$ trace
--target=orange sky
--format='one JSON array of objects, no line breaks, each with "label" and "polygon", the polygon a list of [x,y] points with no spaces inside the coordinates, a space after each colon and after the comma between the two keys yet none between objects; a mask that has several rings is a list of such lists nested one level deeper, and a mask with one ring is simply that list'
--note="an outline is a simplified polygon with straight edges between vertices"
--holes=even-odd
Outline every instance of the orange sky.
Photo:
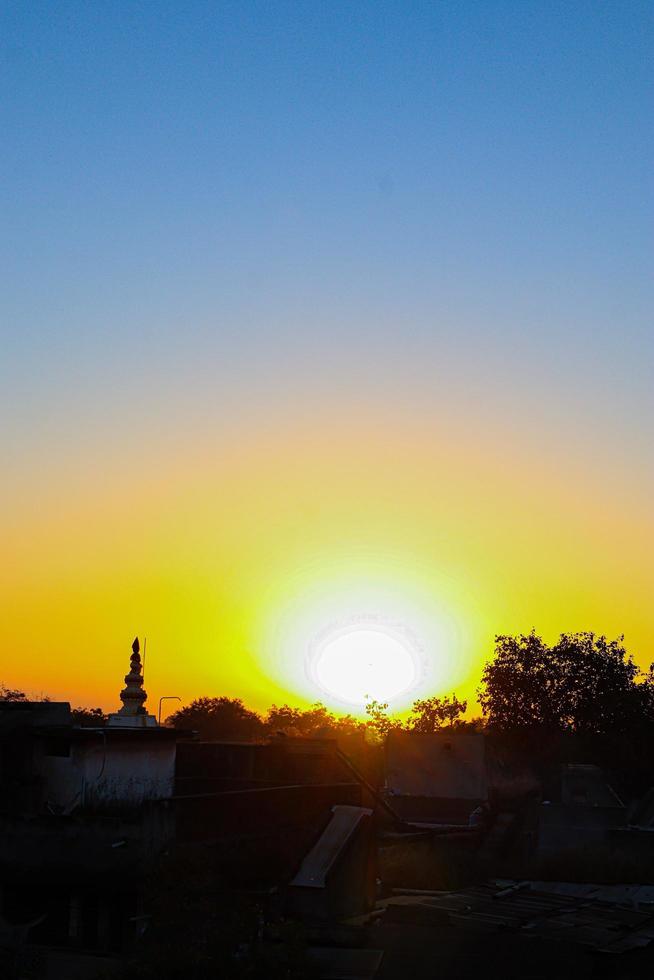
[{"label": "orange sky", "polygon": [[472,699],[496,632],[538,631],[551,639],[561,630],[589,629],[614,635],[624,631],[629,651],[646,667],[652,651],[652,624],[648,604],[651,582],[648,500],[628,473],[604,480],[601,463],[551,445],[487,420],[423,423],[411,416],[360,413],[357,422],[347,412],[327,420],[317,411],[303,421],[271,417],[266,428],[244,420],[237,431],[198,431],[194,442],[181,442],[171,433],[167,445],[97,460],[94,455],[52,461],[51,471],[11,487],[1,581],[5,610],[0,624],[5,683],[79,703],[115,708],[133,634],[148,637],[147,685],[152,707],[160,695],[178,694],[185,701],[202,694],[240,696],[259,710],[275,700],[306,704],[320,696],[307,679],[303,661],[314,634],[341,617],[374,614],[397,619],[419,635],[427,660],[426,678],[412,696],[451,691]]}]

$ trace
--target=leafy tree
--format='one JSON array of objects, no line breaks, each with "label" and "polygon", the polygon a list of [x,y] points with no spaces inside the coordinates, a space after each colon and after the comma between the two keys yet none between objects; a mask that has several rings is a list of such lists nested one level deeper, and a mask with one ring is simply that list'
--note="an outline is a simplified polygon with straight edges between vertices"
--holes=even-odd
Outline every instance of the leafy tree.
[{"label": "leafy tree", "polygon": [[495,658],[484,666],[479,699],[490,726],[500,730],[539,728],[589,735],[615,734],[631,729],[648,701],[654,706],[654,677],[639,685],[640,671],[625,650],[622,637],[612,640],[587,632],[561,634],[557,643],[550,647],[534,631],[527,635],[496,637]]},{"label": "leafy tree", "polygon": [[28,700],[24,692],[16,689],[11,689],[5,686],[4,682],[0,682],[0,701],[15,701],[24,702]]},{"label": "leafy tree", "polygon": [[415,701],[412,707],[412,717],[408,720],[407,730],[420,734],[428,734],[436,732],[445,726],[453,726],[457,720],[467,709],[467,702],[458,700],[455,693],[441,698],[435,696],[422,700]]},{"label": "leafy tree", "polygon": [[382,702],[372,699],[366,703],[365,710],[369,717],[366,727],[376,741],[384,741],[391,732],[403,730],[403,725],[401,721],[388,715],[388,703]]},{"label": "leafy tree", "polygon": [[322,704],[316,704],[309,710],[305,711],[301,709],[292,707],[287,704],[279,706],[273,704],[269,710],[265,720],[266,728],[270,734],[281,733],[292,736],[306,736],[316,734],[316,729],[321,730],[328,724],[328,711]]},{"label": "leafy tree", "polygon": [[90,708],[80,706],[72,709],[71,714],[72,724],[83,727],[95,727],[104,726],[107,721],[107,716],[100,707]]},{"label": "leafy tree", "polygon": [[197,699],[170,715],[165,723],[171,727],[195,730],[205,739],[224,739],[247,740],[261,737],[264,732],[263,721],[257,713],[245,707],[241,699],[223,697],[204,697]]},{"label": "leafy tree", "polygon": [[308,709],[303,710],[286,705],[278,706],[274,705],[269,709],[265,722],[266,729],[271,734],[282,732],[287,735],[309,737],[335,737],[339,735],[348,735],[365,731],[365,723],[359,721],[350,715],[342,716],[336,716],[332,713],[321,703],[317,702]]},{"label": "leafy tree", "polygon": [[353,716],[348,714],[335,717],[334,729],[336,734],[345,736],[359,734],[365,734],[367,730],[367,726],[366,722],[358,720]]},{"label": "leafy tree", "polygon": [[241,700],[224,697],[214,698],[203,697],[180,709],[168,718],[166,724],[172,727],[197,730],[204,739],[254,739],[281,732],[290,736],[313,737],[334,737],[366,731],[366,724],[349,715],[336,717],[319,701],[306,710],[286,705],[272,705],[264,719],[258,714],[245,707]]},{"label": "leafy tree", "polygon": [[651,663],[649,668],[646,674],[643,675],[642,681],[638,688],[638,695],[640,703],[640,708],[641,718],[654,722],[654,663]]}]

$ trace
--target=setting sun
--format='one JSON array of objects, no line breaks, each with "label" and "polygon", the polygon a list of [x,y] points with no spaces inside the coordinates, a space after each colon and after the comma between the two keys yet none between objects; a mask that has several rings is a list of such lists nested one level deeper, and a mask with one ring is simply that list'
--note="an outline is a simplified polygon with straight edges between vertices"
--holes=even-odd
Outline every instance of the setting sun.
[{"label": "setting sun", "polygon": [[379,627],[371,628],[350,627],[327,636],[314,653],[310,663],[310,672],[321,693],[349,705],[361,707],[369,700],[390,702],[404,694],[415,686],[418,675],[418,667],[415,656],[408,643],[388,630]]}]

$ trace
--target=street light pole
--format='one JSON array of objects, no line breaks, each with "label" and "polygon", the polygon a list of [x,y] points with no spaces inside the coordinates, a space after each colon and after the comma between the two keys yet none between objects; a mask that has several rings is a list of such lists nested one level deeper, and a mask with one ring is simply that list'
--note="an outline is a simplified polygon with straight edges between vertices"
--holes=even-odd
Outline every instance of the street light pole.
[{"label": "street light pole", "polygon": [[181,697],[175,696],[163,696],[159,699],[158,716],[158,724],[161,725],[161,718],[162,702],[166,700],[176,700],[181,701]]}]

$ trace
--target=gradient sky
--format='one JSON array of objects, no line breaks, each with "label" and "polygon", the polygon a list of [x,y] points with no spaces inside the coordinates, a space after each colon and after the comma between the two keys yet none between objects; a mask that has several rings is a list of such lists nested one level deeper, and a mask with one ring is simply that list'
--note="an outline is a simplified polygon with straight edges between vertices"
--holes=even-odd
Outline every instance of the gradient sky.
[{"label": "gradient sky", "polygon": [[402,622],[421,639],[427,670],[420,691],[473,696],[496,632],[590,630],[621,634],[642,666],[653,660],[652,302],[654,9],[650,2],[314,2],[114,3],[6,3],[0,8],[2,281],[0,587],[0,680],[35,693],[114,708],[134,634],[148,637],[147,685],[152,705],[160,695],[236,694],[259,709],[274,700],[305,704],[318,697],[303,668],[315,632],[349,617],[372,615]]}]

